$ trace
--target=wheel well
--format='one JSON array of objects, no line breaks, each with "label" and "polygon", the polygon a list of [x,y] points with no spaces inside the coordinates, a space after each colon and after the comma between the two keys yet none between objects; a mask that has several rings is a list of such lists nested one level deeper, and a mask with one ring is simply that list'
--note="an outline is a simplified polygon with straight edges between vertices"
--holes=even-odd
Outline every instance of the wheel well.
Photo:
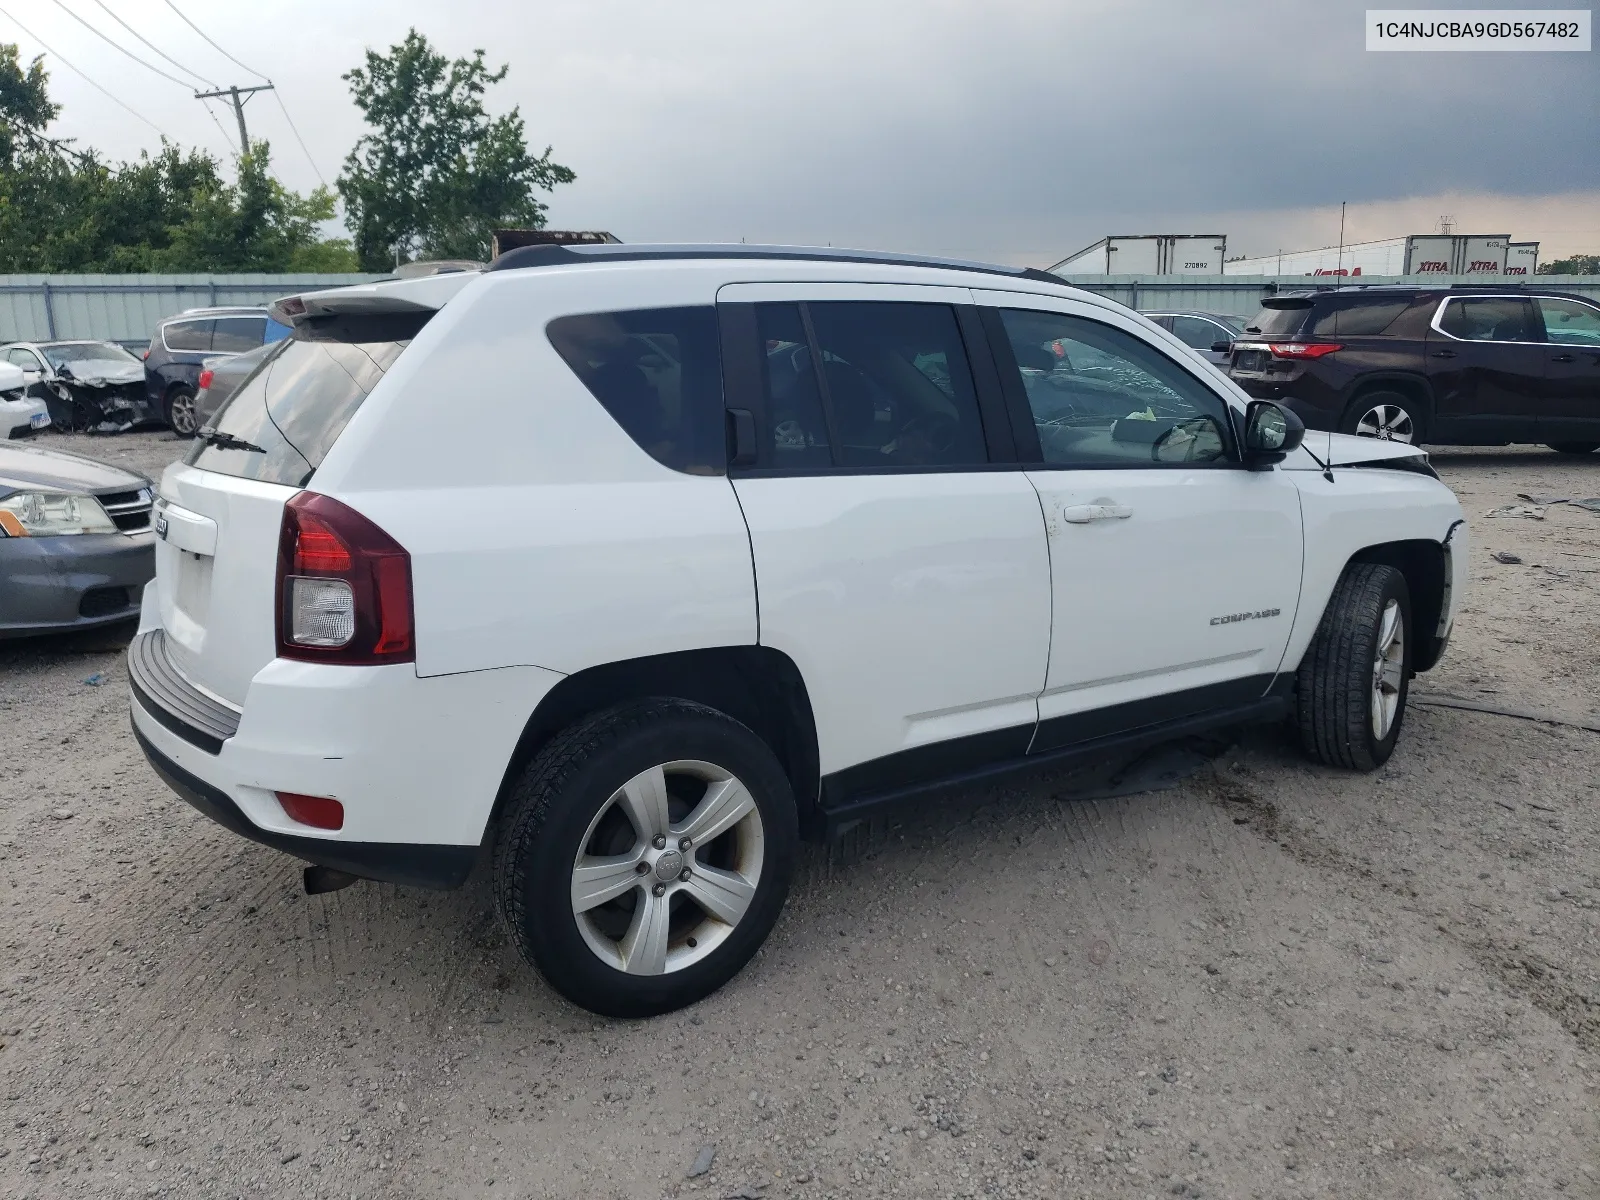
[{"label": "wheel well", "polygon": [[1406,580],[1411,600],[1412,627],[1417,640],[1417,652],[1413,655],[1412,666],[1415,671],[1426,671],[1435,665],[1443,649],[1438,636],[1445,600],[1446,570],[1445,550],[1441,544],[1426,540],[1406,540],[1367,547],[1354,554],[1350,561],[1388,565],[1400,571]]},{"label": "wheel well", "polygon": [[785,654],[767,647],[737,646],[671,653],[599,665],[566,677],[545,696],[527,722],[505,774],[496,800],[493,824],[523,769],[557,733],[589,714],[623,702],[651,697],[672,697],[700,703],[724,713],[751,729],[771,748],[789,778],[797,804],[802,835],[813,837],[820,833],[818,801],[820,774],[816,730],[808,694],[797,667]]},{"label": "wheel well", "polygon": [[1422,380],[1407,376],[1382,376],[1377,378],[1365,378],[1356,384],[1345,407],[1344,416],[1347,422],[1357,405],[1366,397],[1375,392],[1384,391],[1400,392],[1418,405],[1424,423],[1431,423],[1433,416],[1433,399],[1429,386]]}]

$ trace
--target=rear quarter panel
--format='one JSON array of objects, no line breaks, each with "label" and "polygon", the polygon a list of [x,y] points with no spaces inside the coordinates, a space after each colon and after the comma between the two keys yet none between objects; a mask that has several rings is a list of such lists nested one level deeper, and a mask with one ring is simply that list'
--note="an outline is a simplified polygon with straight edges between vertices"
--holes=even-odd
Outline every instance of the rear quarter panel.
[{"label": "rear quarter panel", "polygon": [[674,651],[757,642],[756,596],[748,535],[736,496],[726,476],[689,476],[658,464],[617,424],[552,348],[544,329],[553,317],[575,313],[714,303],[719,275],[694,268],[649,274],[601,266],[557,272],[513,271],[486,275],[467,287],[426,326],[352,419],[310,485],[365,513],[405,547],[412,557],[419,676],[534,665],[566,674],[607,662]]}]

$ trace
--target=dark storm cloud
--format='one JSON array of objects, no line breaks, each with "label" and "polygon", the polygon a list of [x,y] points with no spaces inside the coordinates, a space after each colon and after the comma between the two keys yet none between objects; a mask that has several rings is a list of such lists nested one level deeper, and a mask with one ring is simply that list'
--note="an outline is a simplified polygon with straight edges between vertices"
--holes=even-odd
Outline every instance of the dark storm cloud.
[{"label": "dark storm cloud", "polygon": [[[361,130],[338,74],[415,25],[453,55],[481,46],[512,69],[494,101],[520,104],[536,149],[549,140],[580,180],[551,200],[556,225],[610,228],[627,240],[821,241],[997,257],[1065,253],[1106,233],[1189,229],[1206,214],[1278,211],[1459,192],[1513,194],[1600,193],[1600,61],[1595,54],[1375,54],[1364,50],[1364,3],[999,0],[689,0],[670,6],[639,0],[458,0],[394,0],[382,6],[327,0],[283,0],[268,23],[231,2],[192,0],[189,9],[217,38],[277,80],[328,175]],[[218,137],[193,99],[107,59],[63,18],[38,31],[95,68],[162,124],[195,141]],[[145,132],[63,71],[58,75],[75,135],[127,158]],[[253,109],[290,184],[304,188],[315,180],[270,108]],[[174,48],[186,34],[154,0],[127,0],[125,12]],[[1223,227],[1232,243],[1248,244],[1248,232]]]}]

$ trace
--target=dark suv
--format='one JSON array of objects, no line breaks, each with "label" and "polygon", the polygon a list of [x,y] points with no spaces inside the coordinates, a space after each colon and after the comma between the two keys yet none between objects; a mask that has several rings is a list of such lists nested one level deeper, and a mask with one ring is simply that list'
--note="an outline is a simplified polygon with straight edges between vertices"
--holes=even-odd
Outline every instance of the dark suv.
[{"label": "dark suv", "polygon": [[234,307],[190,310],[160,322],[144,355],[146,391],[152,410],[178,434],[190,437],[197,429],[194,402],[203,361],[212,356],[242,353],[289,336],[289,328],[272,319],[264,308]]},{"label": "dark suv", "polygon": [[1542,442],[1563,453],[1588,454],[1600,447],[1600,304],[1582,297],[1502,285],[1498,287],[1417,288],[1384,286],[1282,294],[1268,299],[1231,347],[1228,375],[1252,396],[1275,400],[1293,409],[1309,427],[1417,443],[1477,445]]}]

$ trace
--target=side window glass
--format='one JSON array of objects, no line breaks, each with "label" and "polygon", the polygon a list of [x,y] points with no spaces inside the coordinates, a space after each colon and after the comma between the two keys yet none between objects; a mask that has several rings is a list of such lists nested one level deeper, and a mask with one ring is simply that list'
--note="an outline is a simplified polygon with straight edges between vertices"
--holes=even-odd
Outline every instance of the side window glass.
[{"label": "side window glass", "polygon": [[214,321],[187,321],[173,323],[166,326],[163,334],[166,345],[170,350],[185,351],[210,351],[212,347],[212,330]]},{"label": "side window glass", "polygon": [[763,352],[763,378],[768,428],[763,432],[771,458],[762,460],[775,469],[812,469],[829,467],[832,463],[828,431],[808,340],[797,303],[765,303],[756,305],[758,330]]},{"label": "side window glass", "polygon": [[722,473],[726,467],[720,351],[715,311],[710,305],[576,315],[552,320],[547,331],[552,345],[597,400],[639,446],[664,465],[678,471],[706,475]]},{"label": "side window glass", "polygon": [[215,323],[211,349],[219,353],[239,353],[254,349],[263,344],[266,321],[265,317],[234,317],[217,319]]},{"label": "side window glass", "polygon": [[1546,343],[1589,346],[1600,346],[1600,310],[1572,301],[1555,298],[1538,298],[1536,302],[1543,320]]},{"label": "side window glass", "polygon": [[1349,337],[1381,335],[1409,308],[1410,298],[1391,300],[1360,299],[1344,304],[1337,304],[1320,312],[1314,322],[1310,332],[1313,337]]},{"label": "side window glass", "polygon": [[1210,321],[1195,317],[1177,316],[1172,319],[1172,331],[1186,346],[1208,352],[1214,342],[1231,338],[1229,333]]},{"label": "side window glass", "polygon": [[839,467],[963,466],[988,461],[973,380],[953,308],[943,304],[870,302],[815,302],[807,306],[823,364],[823,398],[830,411]]},{"label": "side window glass", "polygon": [[30,351],[24,348],[13,348],[7,352],[7,361],[25,370],[39,370],[39,364],[35,355]]},{"label": "side window glass", "polygon": [[1093,320],[1056,313],[1007,309],[1001,316],[1038,434],[1045,464],[1073,466],[1163,465],[1218,461],[1227,457],[1230,438],[1228,412],[1222,399],[1152,346],[1126,332]]},{"label": "side window glass", "polygon": [[1439,324],[1445,332],[1458,339],[1473,341],[1531,341],[1531,313],[1528,301],[1515,297],[1468,297],[1452,299],[1448,302]]}]

